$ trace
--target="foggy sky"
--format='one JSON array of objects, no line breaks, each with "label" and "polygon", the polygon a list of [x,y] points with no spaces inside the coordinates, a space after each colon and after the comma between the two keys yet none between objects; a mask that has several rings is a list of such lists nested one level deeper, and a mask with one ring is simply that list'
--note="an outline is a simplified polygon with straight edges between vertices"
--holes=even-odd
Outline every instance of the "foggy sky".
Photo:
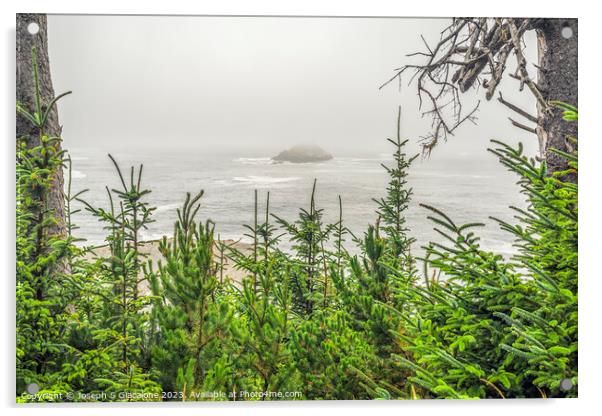
[{"label": "foggy sky", "polygon": [[[113,152],[120,147],[143,146],[168,151],[180,151],[192,146],[216,149],[254,149],[269,155],[297,143],[317,143],[335,155],[365,151],[382,152],[389,151],[385,138],[394,135],[397,104],[402,106],[402,135],[412,140],[411,150],[418,150],[418,138],[429,131],[429,119],[421,119],[414,85],[400,89],[396,82],[379,91],[378,86],[394,74],[394,69],[410,61],[406,54],[424,49],[419,34],[434,43],[449,19],[346,18],[183,17],[49,15],[48,20],[49,52],[53,82],[57,93],[72,89],[73,94],[60,102],[59,113],[66,148],[91,147]],[[507,120],[508,110],[496,101],[485,103],[483,91],[463,95],[467,108],[478,99],[482,100],[478,126],[467,125],[457,131],[456,136],[436,150],[434,158],[465,157],[486,158],[489,139],[496,138],[510,142],[523,141],[531,154],[537,147],[537,138],[512,126]],[[517,92],[517,83],[507,75],[501,86],[505,97],[535,112],[535,102],[529,94]],[[533,63],[535,47],[527,48],[527,59]]]}]

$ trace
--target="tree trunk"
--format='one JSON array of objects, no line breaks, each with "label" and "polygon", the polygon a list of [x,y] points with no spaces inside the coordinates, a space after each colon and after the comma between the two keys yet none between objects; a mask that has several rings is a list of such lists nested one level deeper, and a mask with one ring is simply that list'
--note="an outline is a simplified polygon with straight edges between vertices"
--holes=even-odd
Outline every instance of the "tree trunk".
[{"label": "tree trunk", "polygon": [[[539,62],[538,83],[545,101],[554,100],[562,101],[578,107],[578,23],[577,19],[542,19],[536,27],[537,33]],[[547,162],[549,171],[554,172],[565,169],[567,165],[565,159],[549,150],[556,149],[568,152],[576,149],[577,145],[569,141],[567,137],[577,137],[578,131],[577,122],[567,122],[562,119],[562,110],[555,108],[550,113],[546,113],[538,103],[538,112],[539,118],[537,132],[542,156]],[[572,36],[568,38],[563,37],[562,30],[567,27],[572,30]],[[576,183],[577,175],[569,175],[568,179]]]},{"label": "tree trunk", "polygon": [[[35,98],[35,87],[32,62],[32,47],[36,48],[42,107],[55,97],[50,73],[47,38],[47,20],[45,14],[17,14],[16,21],[16,100],[21,103],[33,113]],[[49,199],[49,208],[55,215],[57,222],[49,231],[54,235],[66,236],[63,170],[59,169],[53,179],[53,184]],[[38,128],[21,116],[17,114],[16,125],[16,138],[26,138],[29,147],[34,147],[40,144]],[[44,133],[50,137],[59,137],[61,133],[56,106],[50,112]],[[39,27],[39,32],[33,35],[28,32],[28,25],[33,22],[37,23]]]}]

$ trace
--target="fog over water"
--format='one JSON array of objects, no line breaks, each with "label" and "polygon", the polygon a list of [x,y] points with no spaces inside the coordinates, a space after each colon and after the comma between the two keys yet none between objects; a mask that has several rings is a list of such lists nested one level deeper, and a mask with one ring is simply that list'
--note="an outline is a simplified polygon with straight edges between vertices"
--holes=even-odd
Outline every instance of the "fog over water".
[{"label": "fog over water", "polygon": [[[74,189],[91,188],[86,198],[95,205],[107,206],[104,185],[119,185],[106,153],[112,153],[125,169],[131,164],[145,163],[144,183],[153,191],[149,200],[159,208],[145,238],[154,238],[172,231],[175,210],[187,191],[206,190],[201,216],[217,221],[217,230],[224,238],[237,238],[244,232],[242,224],[251,221],[254,188],[259,190],[261,199],[269,189],[275,213],[292,220],[300,206],[307,206],[313,178],[318,178],[318,204],[325,209],[326,220],[334,220],[338,214],[338,194],[343,197],[345,220],[354,232],[360,232],[375,219],[373,198],[383,196],[387,178],[380,164],[390,162],[391,149],[385,138],[394,136],[397,106],[402,105],[402,136],[410,139],[407,151],[412,154],[419,151],[419,137],[429,132],[430,120],[421,117],[414,85],[392,83],[379,91],[379,86],[394,74],[394,69],[412,60],[405,55],[424,49],[420,34],[430,42],[436,41],[449,19],[182,17],[49,15],[48,24],[50,61],[55,91],[73,90],[73,94],[60,102],[59,112],[65,146],[74,158]],[[522,204],[515,180],[486,149],[493,138],[515,143],[522,141],[530,155],[537,150],[537,138],[509,125],[507,109],[495,100],[481,103],[477,125],[464,125],[449,141],[437,147],[429,159],[417,159],[409,177],[416,196],[407,218],[419,245],[437,237],[418,202],[440,207],[459,222],[481,220],[494,216],[510,219],[513,213],[506,206]],[[318,144],[336,157],[330,162],[300,165],[270,163],[269,157],[299,142]],[[482,233],[485,245],[509,254],[511,240],[490,223]],[[102,227],[84,212],[76,217],[82,235],[94,244],[103,241]],[[509,78],[502,82],[504,97],[534,111],[535,104],[529,94],[517,92],[517,82]],[[467,108],[485,97],[482,91],[472,91],[462,96]],[[527,59],[534,61],[535,47],[527,43]]]}]

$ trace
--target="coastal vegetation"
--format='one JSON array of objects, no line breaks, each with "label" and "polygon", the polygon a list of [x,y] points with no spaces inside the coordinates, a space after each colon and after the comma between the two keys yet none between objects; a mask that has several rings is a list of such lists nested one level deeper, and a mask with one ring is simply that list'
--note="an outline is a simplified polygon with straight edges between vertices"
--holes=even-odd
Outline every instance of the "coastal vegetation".
[{"label": "coastal vegetation", "polygon": [[[530,159],[518,148],[492,140],[490,152],[517,177],[517,191],[524,195],[528,208],[509,207],[515,214],[513,223],[495,219],[501,228],[514,237],[518,253],[509,259],[480,247],[478,211],[471,223],[459,223],[437,207],[421,205],[444,242],[428,243],[423,257],[414,255],[412,233],[404,219],[413,195],[406,178],[416,156],[405,154],[405,141],[399,134],[389,140],[394,161],[384,166],[390,180],[373,206],[378,219],[360,235],[353,235],[345,226],[345,206],[340,202],[337,222],[324,223],[324,210],[317,204],[318,182],[295,218],[283,218],[270,207],[270,194],[254,193],[254,222],[244,226],[252,248],[243,251],[216,238],[214,223],[203,215],[203,190],[191,190],[179,209],[172,236],[165,236],[158,246],[163,259],[155,261],[142,252],[141,230],[153,227],[154,208],[146,200],[153,186],[144,184],[144,166],[123,170],[111,155],[120,187],[107,190],[106,206],[95,206],[85,201],[85,190],[71,192],[69,153],[60,148],[60,136],[47,133],[48,114],[56,101],[43,102],[33,50],[36,108],[17,103],[17,114],[34,128],[38,139],[33,147],[18,137],[16,162],[17,212],[16,256],[17,402],[54,401],[379,399],[576,397],[578,392],[577,283],[578,237],[578,152],[551,149],[567,169],[549,172],[546,161]],[[96,217],[106,232],[107,251],[94,257],[78,241],[76,224],[70,220],[78,205]],[[66,172],[65,212],[48,203],[56,175]],[[560,102],[547,103],[562,110],[565,123],[577,123],[578,109]],[[224,257],[245,276],[235,282],[224,269]],[[57,217],[66,217],[66,232],[56,232]],[[286,240],[292,248],[286,251],[280,244]]]}]

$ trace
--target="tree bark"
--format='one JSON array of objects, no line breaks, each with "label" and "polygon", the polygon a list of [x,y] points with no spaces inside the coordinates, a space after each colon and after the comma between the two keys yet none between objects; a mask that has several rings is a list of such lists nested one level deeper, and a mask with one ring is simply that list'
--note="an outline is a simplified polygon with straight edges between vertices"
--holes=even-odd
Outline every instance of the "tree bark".
[{"label": "tree bark", "polygon": [[[51,76],[49,63],[47,33],[47,19],[45,14],[17,14],[16,21],[16,100],[21,103],[33,113],[35,106],[35,86],[32,61],[32,47],[36,48],[42,107],[50,102],[55,97]],[[48,200],[49,208],[54,214],[57,221],[50,231],[54,235],[67,235],[65,216],[64,183],[63,172],[60,168],[54,176],[52,189]],[[40,145],[38,128],[21,116],[17,114],[16,125],[16,138],[25,138],[30,148]],[[55,105],[50,111],[47,124],[44,133],[50,137],[60,137],[62,128],[59,124],[57,109]],[[37,23],[39,27],[39,32],[33,35],[28,32],[28,25],[33,22]]]},{"label": "tree bark", "polygon": [[[545,101],[554,100],[562,101],[578,107],[578,19],[542,19],[536,27],[539,59],[538,65],[539,69],[537,82]],[[554,153],[549,149],[557,149],[567,152],[575,151],[578,145],[569,141],[567,137],[578,137],[578,123],[563,121],[561,109],[554,108],[548,113],[538,103],[538,122],[537,133],[543,158],[547,161],[549,171],[554,172],[565,169],[567,164],[565,159]],[[562,34],[562,30],[568,26],[572,31],[572,36],[566,39]],[[576,183],[577,175],[572,174],[567,178]]]}]

